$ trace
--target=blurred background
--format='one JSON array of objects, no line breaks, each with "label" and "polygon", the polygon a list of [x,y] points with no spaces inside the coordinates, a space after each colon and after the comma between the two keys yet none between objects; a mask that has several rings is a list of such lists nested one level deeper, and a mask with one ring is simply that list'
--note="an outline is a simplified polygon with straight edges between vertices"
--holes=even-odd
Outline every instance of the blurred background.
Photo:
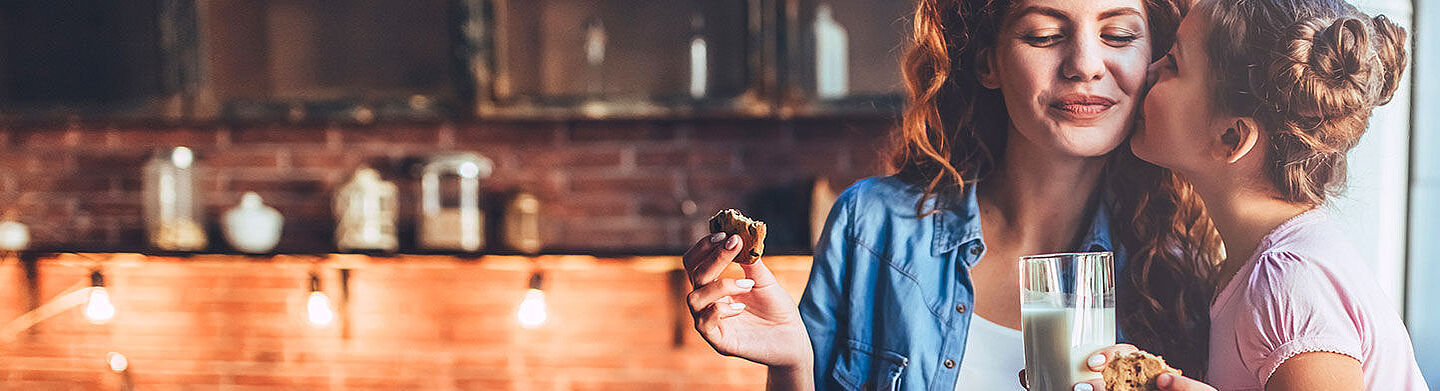
[{"label": "blurred background", "polygon": [[[764,386],[763,367],[716,354],[691,329],[678,255],[708,230],[704,221],[718,209],[737,207],[771,225],[766,261],[796,297],[808,277],[810,247],[836,193],[861,177],[885,174],[882,153],[903,101],[898,67],[914,1],[860,0],[132,0],[0,1],[0,346],[0,389],[477,389],[512,390],[757,389]],[[1440,27],[1440,3],[1429,0],[1354,0],[1368,12],[1383,13],[1412,30],[1414,63],[1393,103],[1376,111],[1371,130],[1353,154],[1348,194],[1330,205],[1345,219],[1397,308],[1403,310],[1428,380],[1440,389],[1440,302],[1432,288],[1440,273],[1440,101]]]}]

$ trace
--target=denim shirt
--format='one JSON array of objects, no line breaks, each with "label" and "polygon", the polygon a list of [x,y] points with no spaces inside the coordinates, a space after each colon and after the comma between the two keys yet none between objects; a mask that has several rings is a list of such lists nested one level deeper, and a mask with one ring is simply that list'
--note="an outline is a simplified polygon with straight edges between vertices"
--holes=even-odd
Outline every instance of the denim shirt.
[{"label": "denim shirt", "polygon": [[[893,177],[866,178],[842,192],[830,213],[822,236],[817,244],[811,275],[798,307],[814,348],[817,390],[913,390],[952,391],[955,387],[974,307],[974,292],[969,271],[985,253],[974,185],[967,186],[960,199],[940,200],[939,212],[917,219],[915,207],[922,190]],[[1104,202],[1098,207],[1082,242],[1082,251],[1116,251],[1114,270],[1120,271],[1125,256],[1113,246]],[[926,205],[927,210],[937,202],[934,197]]]}]

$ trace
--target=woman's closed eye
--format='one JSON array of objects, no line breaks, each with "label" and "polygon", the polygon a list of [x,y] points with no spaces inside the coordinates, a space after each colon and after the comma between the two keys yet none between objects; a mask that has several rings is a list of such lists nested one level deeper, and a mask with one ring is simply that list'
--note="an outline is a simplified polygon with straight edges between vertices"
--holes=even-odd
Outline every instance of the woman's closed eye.
[{"label": "woman's closed eye", "polygon": [[1105,40],[1110,45],[1114,47],[1122,47],[1131,45],[1141,37],[1139,35],[1131,34],[1102,34],[1101,38]]},{"label": "woman's closed eye", "polygon": [[1063,39],[1065,36],[1061,34],[1047,34],[1045,35],[1026,35],[1021,37],[1021,40],[1032,46],[1041,47],[1048,47],[1053,45]]}]

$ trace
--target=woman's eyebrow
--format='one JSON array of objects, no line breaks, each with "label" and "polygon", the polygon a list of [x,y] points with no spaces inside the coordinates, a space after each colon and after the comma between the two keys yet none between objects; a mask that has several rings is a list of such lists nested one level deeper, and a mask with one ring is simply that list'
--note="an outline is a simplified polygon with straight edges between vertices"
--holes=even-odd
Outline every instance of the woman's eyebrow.
[{"label": "woman's eyebrow", "polygon": [[1115,17],[1130,15],[1143,18],[1143,14],[1137,9],[1130,7],[1121,7],[1107,10],[1099,14],[1097,20],[1103,20]]},{"label": "woman's eyebrow", "polygon": [[1039,6],[1030,6],[1020,10],[1014,14],[1010,19],[1017,20],[1030,14],[1037,14],[1063,20],[1070,20],[1069,15],[1063,11],[1055,8]]},{"label": "woman's eyebrow", "polygon": [[[1019,19],[1030,14],[1037,14],[1063,20],[1071,20],[1070,15],[1064,11],[1055,8],[1039,6],[1029,6],[1015,12],[1011,18],[1012,20]],[[1138,9],[1131,7],[1118,7],[1101,12],[1098,16],[1096,20],[1103,20],[1116,17],[1132,15],[1143,19],[1143,14]]]}]

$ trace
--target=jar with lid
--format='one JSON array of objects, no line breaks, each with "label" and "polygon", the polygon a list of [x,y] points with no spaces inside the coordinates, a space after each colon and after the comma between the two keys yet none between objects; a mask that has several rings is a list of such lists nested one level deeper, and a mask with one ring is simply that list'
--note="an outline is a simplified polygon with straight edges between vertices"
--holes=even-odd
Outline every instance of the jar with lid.
[{"label": "jar with lid", "polygon": [[382,179],[378,171],[365,167],[357,170],[350,181],[337,190],[333,203],[333,211],[337,224],[335,233],[336,247],[343,251],[384,251],[389,252],[398,250],[398,238],[396,230],[398,195],[397,186]]},{"label": "jar with lid", "polygon": [[422,249],[472,252],[479,251],[484,245],[484,214],[480,207],[480,183],[491,175],[493,167],[490,160],[478,154],[461,152],[441,154],[433,157],[421,169],[421,198],[419,214],[417,243]]},{"label": "jar with lid", "polygon": [[147,237],[150,245],[157,249],[168,251],[199,251],[205,249],[208,241],[204,228],[204,203],[197,191],[195,180],[200,169],[195,161],[195,154],[188,148],[182,146],[155,151],[143,168],[143,207]]}]

